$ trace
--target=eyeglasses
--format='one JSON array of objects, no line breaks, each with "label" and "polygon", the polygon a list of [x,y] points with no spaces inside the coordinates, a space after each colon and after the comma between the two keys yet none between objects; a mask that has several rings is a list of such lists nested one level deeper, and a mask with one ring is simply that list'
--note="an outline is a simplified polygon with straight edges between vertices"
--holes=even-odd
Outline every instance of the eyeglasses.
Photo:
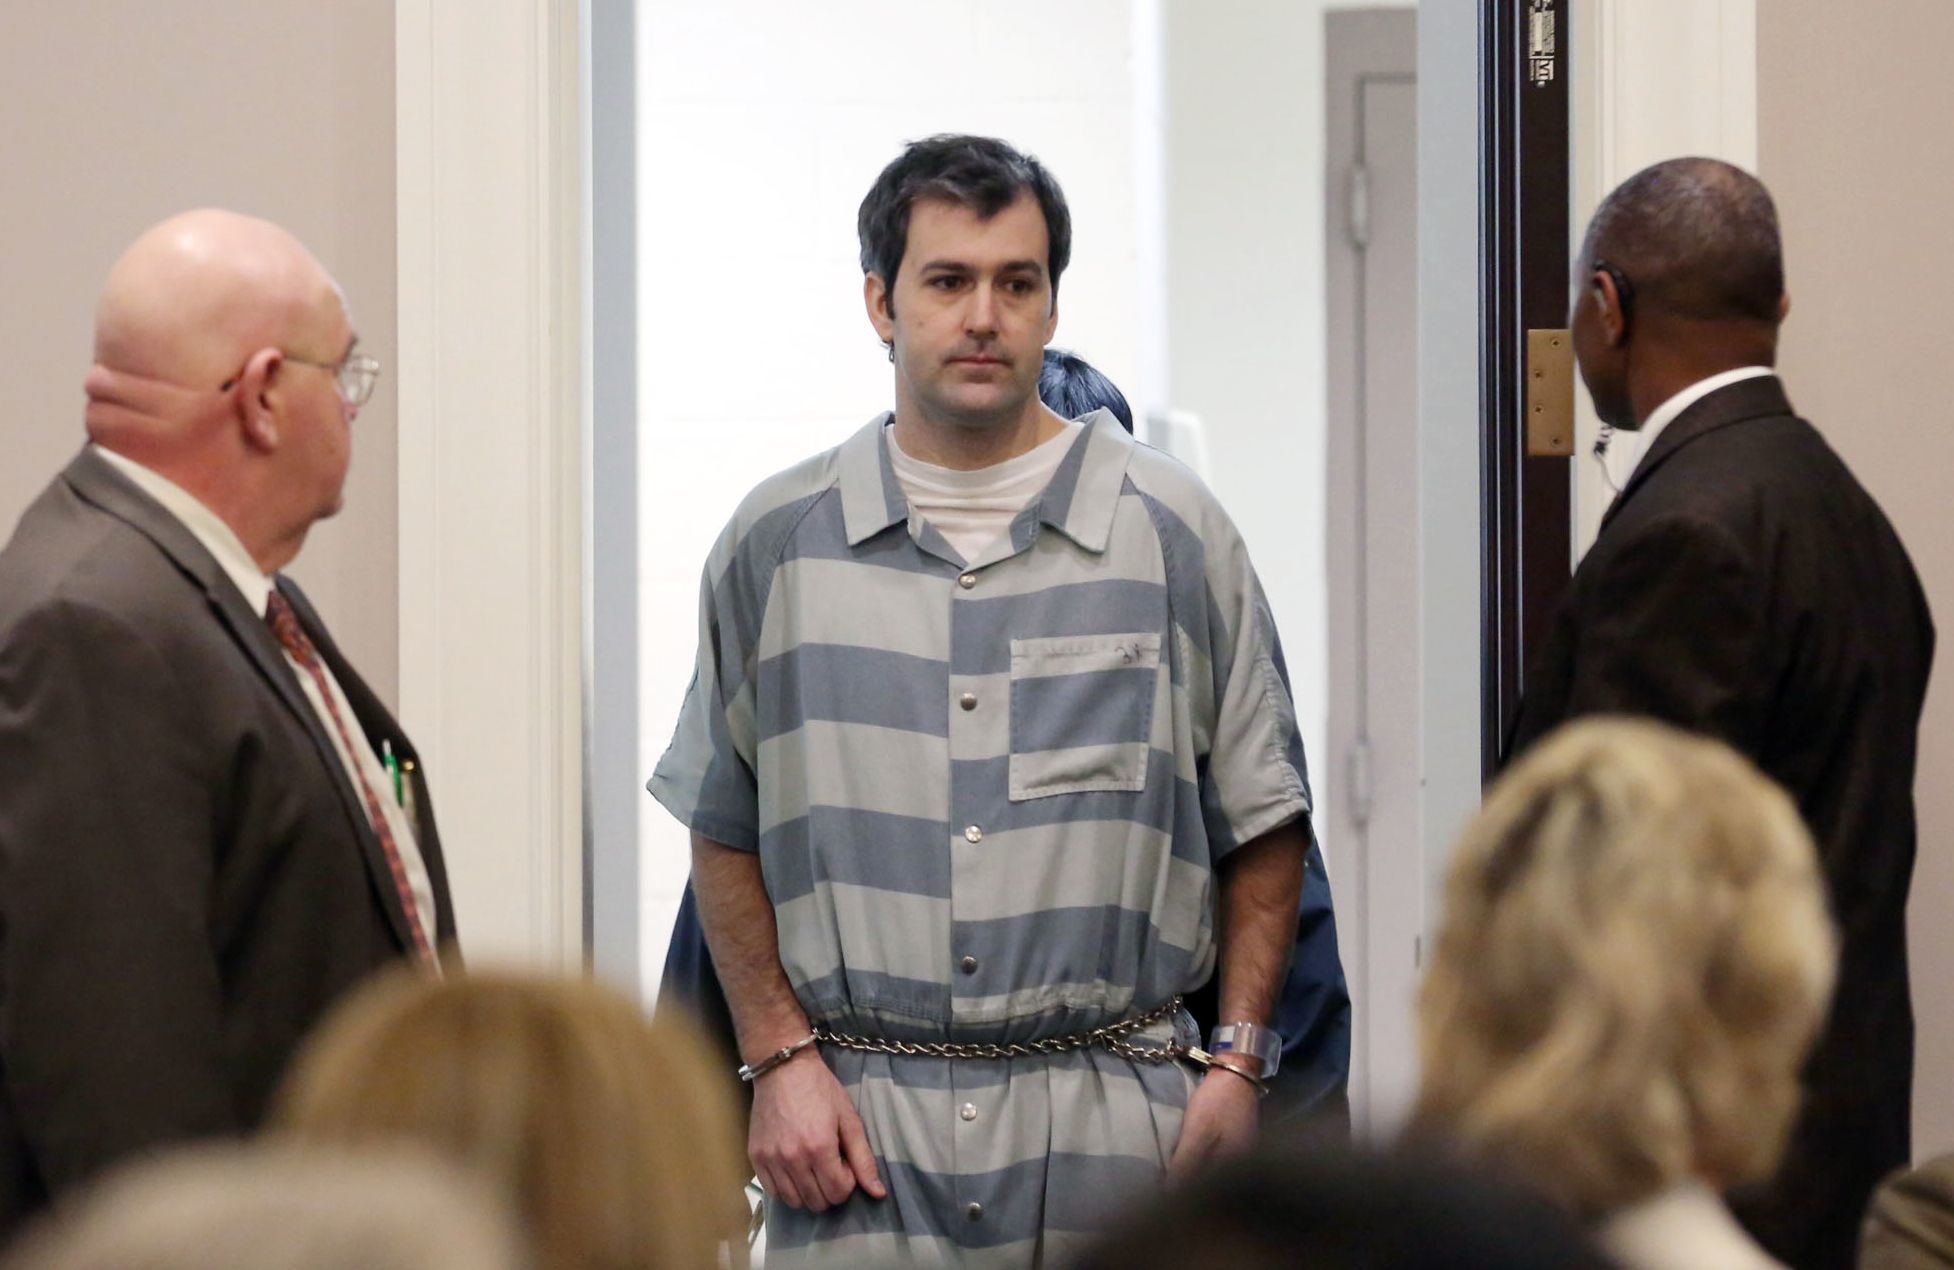
[{"label": "eyeglasses", "polygon": [[351,351],[335,364],[300,357],[287,353],[284,359],[290,362],[326,369],[333,372],[336,388],[343,402],[350,407],[363,406],[369,401],[376,386],[381,367],[377,358],[364,353]]},{"label": "eyeglasses", "polygon": [[[376,357],[352,350],[338,362],[327,362],[305,358],[280,350],[285,361],[328,370],[333,374],[336,389],[343,403],[349,407],[363,406],[371,399],[382,366]],[[234,376],[219,387],[220,391],[228,392],[236,385],[239,376]]]}]

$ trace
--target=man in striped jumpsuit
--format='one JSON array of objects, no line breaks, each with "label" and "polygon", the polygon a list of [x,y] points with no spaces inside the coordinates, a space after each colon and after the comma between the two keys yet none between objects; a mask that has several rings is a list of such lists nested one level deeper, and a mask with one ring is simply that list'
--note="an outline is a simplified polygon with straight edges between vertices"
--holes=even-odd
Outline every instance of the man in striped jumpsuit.
[{"label": "man in striped jumpsuit", "polygon": [[[769,479],[745,499],[705,566],[697,676],[649,790],[692,829],[697,898],[755,1092],[749,1148],[769,1202],[770,1263],[901,1260],[1012,1267],[1057,1262],[1149,1187],[1253,1140],[1258,1085],[1280,1044],[1266,1032],[1285,968],[1311,836],[1305,763],[1278,639],[1241,539],[1211,494],[1179,464],[1137,443],[1106,413],[1062,420],[1035,393],[1071,239],[1063,193],[1038,162],[993,139],[953,136],[915,142],[883,172],[861,208],[867,312],[893,363],[896,405],[837,447]],[[1221,1021],[1211,1068],[1172,1056],[1192,1041],[1173,1003],[1217,970]]]}]

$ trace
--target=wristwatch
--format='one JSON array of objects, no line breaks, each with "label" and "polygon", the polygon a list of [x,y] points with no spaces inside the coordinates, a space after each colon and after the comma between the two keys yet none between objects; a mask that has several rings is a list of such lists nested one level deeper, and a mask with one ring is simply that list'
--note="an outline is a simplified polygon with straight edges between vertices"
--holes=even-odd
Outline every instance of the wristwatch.
[{"label": "wristwatch", "polygon": [[1265,1081],[1278,1071],[1282,1050],[1281,1036],[1272,1029],[1252,1022],[1239,1022],[1217,1026],[1213,1031],[1209,1048],[1211,1053],[1217,1056],[1230,1053],[1257,1060],[1261,1064],[1258,1075]]}]

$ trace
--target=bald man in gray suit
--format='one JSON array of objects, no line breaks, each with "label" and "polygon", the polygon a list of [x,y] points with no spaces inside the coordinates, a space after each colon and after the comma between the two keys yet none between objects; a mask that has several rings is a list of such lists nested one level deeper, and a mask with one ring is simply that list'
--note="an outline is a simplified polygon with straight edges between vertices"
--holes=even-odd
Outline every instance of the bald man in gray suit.
[{"label": "bald man in gray suit", "polygon": [[[379,368],[360,352],[341,291],[317,261],[283,229],[231,213],[206,211],[175,217],[143,235],[113,268],[98,311],[95,365],[86,379],[88,444],[27,511],[0,558],[0,1236],[53,1196],[120,1158],[174,1141],[251,1129],[301,1036],[347,989],[378,968],[410,961],[433,971],[455,928],[438,838],[413,745],[338,650],[298,588],[280,576],[315,522],[339,510],[354,420]],[[397,789],[385,753],[409,775]]]}]

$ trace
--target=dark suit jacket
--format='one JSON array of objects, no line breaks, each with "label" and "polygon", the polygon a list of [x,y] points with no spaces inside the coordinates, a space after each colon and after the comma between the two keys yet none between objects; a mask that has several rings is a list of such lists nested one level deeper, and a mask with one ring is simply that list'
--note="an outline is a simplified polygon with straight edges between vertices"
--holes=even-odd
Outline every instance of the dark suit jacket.
[{"label": "dark suit jacket", "polygon": [[1740,1218],[1772,1253],[1796,1267],[1851,1266],[1860,1217],[1874,1183],[1908,1159],[1913,1030],[1907,979],[1905,905],[1915,850],[1914,785],[1917,731],[1935,639],[1927,604],[1912,565],[1888,520],[1820,435],[1792,412],[1779,379],[1770,376],[1723,387],[1691,406],[1658,438],[1603,521],[1596,543],[1574,574],[1568,600],[1528,678],[1509,757],[1567,718],[1604,711],[1648,715],[1726,740],[1790,792],[1814,834],[1843,944],[1836,1002],[1807,1068],[1807,1103],[1780,1174],[1770,1185],[1736,1199]]},{"label": "dark suit jacket", "polygon": [[[219,566],[180,523],[97,456],[84,450],[29,508],[0,558],[0,1235],[59,1192],[119,1158],[177,1140],[252,1128],[297,1044],[326,1009],[369,973],[403,959],[411,946],[405,915],[362,804],[274,638]],[[388,712],[342,657],[295,585],[279,582],[374,745],[386,737],[404,759],[416,753]],[[416,784],[420,842],[437,899],[439,940],[455,935],[445,872],[425,784]]]}]

